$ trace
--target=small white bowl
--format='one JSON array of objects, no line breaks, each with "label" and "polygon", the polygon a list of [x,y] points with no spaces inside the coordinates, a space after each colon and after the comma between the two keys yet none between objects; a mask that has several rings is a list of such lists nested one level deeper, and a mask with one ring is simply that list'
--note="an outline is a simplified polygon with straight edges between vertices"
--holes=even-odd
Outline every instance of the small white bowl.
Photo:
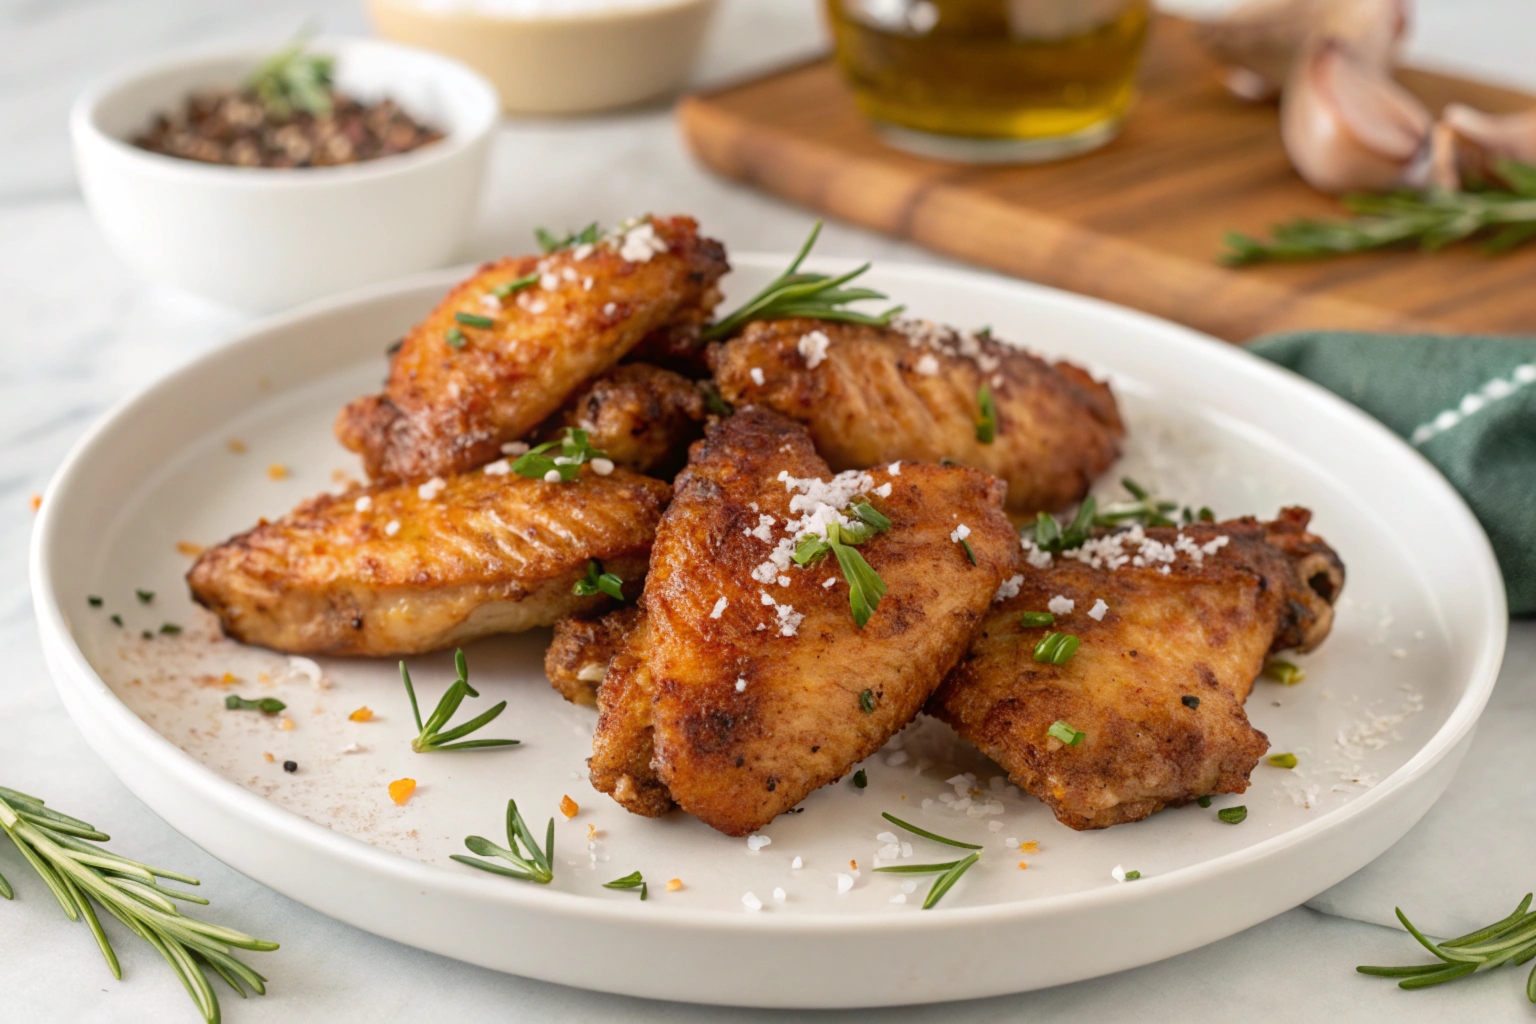
[{"label": "small white bowl", "polygon": [[635,105],[673,94],[684,85],[700,51],[717,0],[632,0],[565,4],[560,10],[488,0],[367,0],[369,14],[381,35],[459,58],[494,82],[508,113],[567,115],[589,113]]},{"label": "small white bowl", "polygon": [[271,310],[379,280],[443,266],[456,260],[475,210],[499,107],[495,88],[476,72],[446,57],[391,43],[360,40],[317,40],[312,48],[335,56],[337,87],[365,101],[392,98],[415,117],[445,133],[443,140],[414,151],[355,164],[320,168],[247,168],[203,163],[147,152],[128,141],[149,126],[154,115],[180,110],[191,91],[236,85],[270,51],[250,49],[220,51],[158,62],[89,90],[72,107],[71,128],[77,172],[86,202],[103,234],[120,257],[148,279],[249,311]]}]

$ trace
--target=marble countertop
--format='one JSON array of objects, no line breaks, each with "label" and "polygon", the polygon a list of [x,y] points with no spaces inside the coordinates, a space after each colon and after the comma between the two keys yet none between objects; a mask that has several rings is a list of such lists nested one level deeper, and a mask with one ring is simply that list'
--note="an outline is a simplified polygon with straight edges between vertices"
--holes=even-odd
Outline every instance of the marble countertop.
[{"label": "marble countertop", "polygon": [[[284,944],[257,965],[273,982],[265,999],[223,1001],[229,1021],[505,1019],[780,1021],[789,1014],[666,1004],[584,992],[483,970],[380,939],[321,916],[230,870],[169,829],[122,787],[84,743],[55,696],[39,651],[26,577],[31,495],[40,493],[72,443],[108,406],[243,328],[246,317],[138,283],[108,252],[81,204],[70,163],[64,116],[71,98],[96,74],[156,53],[215,41],[281,41],[306,22],[335,34],[367,31],[357,0],[192,0],[76,0],[70,3],[0,0],[0,309],[0,645],[8,664],[0,690],[0,778],[109,830],[116,849],[198,875],[226,921]],[[1397,901],[1447,929],[1500,916],[1533,882],[1528,856],[1536,815],[1536,623],[1516,622],[1499,687],[1472,751],[1446,797],[1405,839],[1370,867],[1304,906],[1223,942],[1147,968],[1036,993],[955,1004],[879,1011],[887,1022],[1042,1020],[1341,1020],[1360,1021],[1529,1020],[1533,1014],[1514,971],[1411,994],[1353,974],[1352,965],[1413,957],[1412,940],[1388,924]],[[466,259],[519,249],[535,224],[613,221],[640,209],[688,209],[738,249],[792,249],[805,236],[808,214],[707,176],[686,156],[664,107],[583,120],[507,122],[498,134],[489,188]],[[7,1019],[22,1021],[160,1021],[197,1019],[171,972],[142,943],[118,942],[126,981],[112,981],[83,926],[67,922],[7,847],[0,865],[22,892],[16,902],[0,905],[0,986]],[[1421,0],[1414,60],[1536,89],[1528,42],[1536,32],[1536,8],[1527,0]],[[821,44],[813,0],[725,0],[696,81],[718,82],[815,51]],[[820,250],[868,258],[939,262],[915,248],[839,225],[828,226]],[[802,1021],[855,1020],[867,1013],[796,1013]],[[1221,0],[1180,0],[1179,10],[1210,8]]]}]

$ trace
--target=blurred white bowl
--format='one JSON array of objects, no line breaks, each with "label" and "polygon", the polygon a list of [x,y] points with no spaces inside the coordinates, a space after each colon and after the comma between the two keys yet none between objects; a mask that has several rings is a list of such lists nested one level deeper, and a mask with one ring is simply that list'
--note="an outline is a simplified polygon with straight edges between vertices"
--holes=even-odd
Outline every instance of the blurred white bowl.
[{"label": "blurred white bowl", "polygon": [[717,0],[596,0],[558,5],[510,0],[367,0],[370,16],[382,36],[447,54],[480,71],[495,84],[508,113],[581,114],[634,105],[672,94],[684,85],[699,54]]},{"label": "blurred white bowl", "polygon": [[477,73],[449,58],[391,43],[361,40],[316,40],[312,49],[335,56],[337,88],[367,102],[391,97],[417,119],[444,132],[445,138],[422,149],[355,164],[320,168],[250,168],[208,164],[147,152],[128,142],[158,114],[179,110],[192,91],[236,85],[269,51],[256,49],[228,50],[160,61],[89,90],[72,107],[71,126],[77,174],[89,209],[114,251],[146,278],[246,310],[271,310],[367,283],[442,266],[456,260],[474,214],[499,107],[494,87]]}]

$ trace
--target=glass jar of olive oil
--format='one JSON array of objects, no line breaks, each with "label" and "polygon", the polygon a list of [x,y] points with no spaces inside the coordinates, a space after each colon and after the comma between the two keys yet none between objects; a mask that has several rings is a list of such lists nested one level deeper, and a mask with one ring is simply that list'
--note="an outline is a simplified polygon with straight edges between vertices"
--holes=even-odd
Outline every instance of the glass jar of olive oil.
[{"label": "glass jar of olive oil", "polygon": [[1023,162],[1057,159],[1094,149],[1113,138],[1134,97],[1134,80],[1149,21],[1149,0],[825,0],[839,65],[852,85],[861,109],[892,144],[921,153],[957,160]]}]

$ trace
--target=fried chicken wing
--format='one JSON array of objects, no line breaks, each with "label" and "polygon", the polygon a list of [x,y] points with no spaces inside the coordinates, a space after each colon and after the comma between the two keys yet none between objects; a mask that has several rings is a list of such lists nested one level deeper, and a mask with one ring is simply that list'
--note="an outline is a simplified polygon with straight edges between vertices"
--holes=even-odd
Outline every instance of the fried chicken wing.
[{"label": "fried chicken wing", "polygon": [[[734,404],[761,404],[807,424],[818,449],[835,470],[866,467],[901,459],[936,461],[947,458],[988,472],[1008,482],[1007,511],[1022,518],[1039,510],[1055,511],[1082,499],[1093,480],[1116,459],[1124,431],[1112,392],[1081,369],[1066,362],[1051,364],[984,334],[961,333],[925,322],[899,321],[887,328],[800,319],[751,323],[740,336],[710,348],[709,357],[723,398]],[[978,439],[981,387],[988,387],[997,408],[995,439],[988,443]]]},{"label": "fried chicken wing", "polygon": [[[1242,706],[1270,651],[1315,648],[1332,627],[1332,604],[1343,585],[1343,564],[1323,541],[1307,532],[1309,512],[1289,508],[1273,523],[1248,518],[1172,529],[1134,530],[1094,540],[1070,557],[1059,555],[1042,567],[1026,564],[1010,582],[1018,594],[995,606],[966,657],[926,707],[1005,768],[1013,782],[1047,803],[1061,822],[1079,831],[1133,821],[1208,794],[1241,792],[1269,741],[1249,723]],[[1077,652],[1061,666],[1036,661],[1033,650],[1049,629],[1079,637]],[[1044,612],[1062,597],[1074,604],[1049,627],[1021,626],[1022,612]],[[1085,734],[1079,745],[1068,745],[1047,733],[1058,720]]]},{"label": "fried chicken wing", "polygon": [[636,606],[627,606],[599,616],[569,615],[555,623],[552,642],[545,655],[545,672],[554,689],[572,703],[596,707],[597,691],[608,665],[618,651],[627,633],[638,624],[642,615]]},{"label": "fried chicken wing", "polygon": [[[694,447],[657,534],[642,604],[643,620],[627,634],[599,689],[600,716],[590,765],[593,784],[636,813],[659,816],[675,803],[723,833],[743,836],[844,774],[907,723],[962,654],[1017,552],[1017,537],[1002,510],[1002,484],[977,470],[914,463],[831,476],[804,427],[768,410],[747,408],[713,425]],[[806,531],[849,528],[844,512],[855,498],[868,501],[890,524],[855,548],[889,589],[861,630],[850,609],[850,589],[836,557],[827,553],[801,567],[792,557]]]},{"label": "fried chicken wing", "polygon": [[423,485],[374,486],[311,499],[277,521],[263,524],[203,553],[187,576],[194,598],[218,614],[226,634],[237,640],[291,653],[377,656],[421,653],[489,635],[549,625],[567,613],[602,609],[611,599],[572,594],[592,558],[626,581],[625,592],[639,593],[655,529],[671,491],[664,483],[619,468],[604,478],[586,465],[571,483],[548,483],[508,473],[504,461],[482,470]]},{"label": "fried chicken wing", "polygon": [[488,265],[457,287],[405,339],[393,359],[385,393],[352,401],[338,416],[335,431],[344,446],[362,455],[368,475],[375,480],[416,482],[473,468],[498,458],[501,444],[525,437],[591,378],[611,368],[646,336],[705,323],[720,297],[716,282],[728,268],[721,243],[701,236],[692,218],[650,219],[604,240],[539,257],[508,258]]},{"label": "fried chicken wing", "polygon": [[702,435],[706,410],[698,385],[674,372],[644,363],[623,364],[591,382],[546,426],[542,440],[555,439],[566,426],[588,431],[590,444],[619,465],[669,480],[685,463],[689,444]]}]

